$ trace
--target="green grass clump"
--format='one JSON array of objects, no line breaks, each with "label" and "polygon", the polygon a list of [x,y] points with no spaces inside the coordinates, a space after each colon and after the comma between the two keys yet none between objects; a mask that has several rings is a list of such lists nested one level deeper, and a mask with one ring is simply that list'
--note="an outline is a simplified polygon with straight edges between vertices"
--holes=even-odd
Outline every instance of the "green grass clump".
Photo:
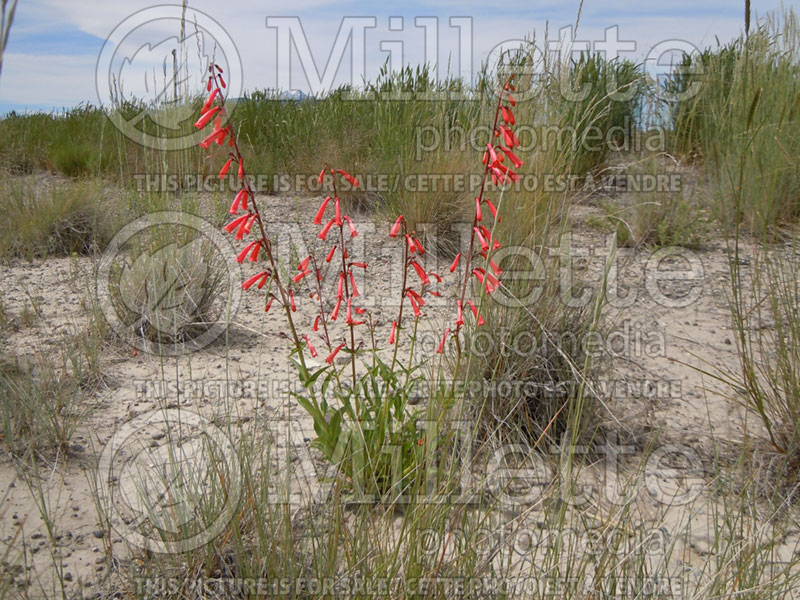
[{"label": "green grass clump", "polygon": [[800,216],[800,106],[797,82],[800,77],[800,29],[796,15],[791,8],[780,14],[772,14],[760,22],[756,30],[715,51],[707,50],[697,58],[685,57],[668,89],[680,98],[673,110],[676,151],[696,153],[702,158],[717,189],[716,216],[730,227],[742,222],[748,230],[758,234],[766,230],[775,236],[782,225],[795,222]]},{"label": "green grass clump", "polygon": [[90,253],[102,248],[111,238],[122,215],[110,209],[112,201],[107,198],[101,182],[93,181],[64,182],[37,181],[30,177],[22,179],[7,177],[0,181],[3,192],[0,196],[0,204],[4,218],[0,226],[0,258],[22,257],[27,258]]}]

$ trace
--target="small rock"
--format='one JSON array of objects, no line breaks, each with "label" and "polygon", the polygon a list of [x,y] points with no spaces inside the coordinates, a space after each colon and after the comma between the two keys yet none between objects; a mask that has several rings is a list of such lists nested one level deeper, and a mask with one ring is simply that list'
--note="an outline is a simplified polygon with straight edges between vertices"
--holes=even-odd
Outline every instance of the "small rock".
[{"label": "small rock", "polygon": [[96,538],[100,539],[104,537],[105,536],[105,532],[101,530],[96,530],[94,531],[93,532],[93,536]]}]

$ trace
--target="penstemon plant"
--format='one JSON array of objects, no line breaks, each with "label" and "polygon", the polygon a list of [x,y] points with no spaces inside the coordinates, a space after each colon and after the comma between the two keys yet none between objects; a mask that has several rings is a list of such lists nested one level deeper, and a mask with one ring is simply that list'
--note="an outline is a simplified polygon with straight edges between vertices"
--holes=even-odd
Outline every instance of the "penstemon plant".
[{"label": "penstemon plant", "polygon": [[[423,267],[425,249],[414,231],[409,231],[402,215],[398,216],[387,235],[401,244],[403,255],[402,284],[399,291],[397,315],[392,322],[385,347],[376,340],[380,324],[361,303],[354,273],[368,270],[369,264],[351,257],[352,239],[359,235],[351,216],[344,214],[338,191],[340,179],[357,189],[359,181],[345,170],[325,165],[318,176],[318,184],[330,180],[332,195],[325,198],[314,216],[313,224],[322,227],[316,237],[328,247],[318,254],[313,251],[299,262],[296,274],[290,280],[283,278],[225,106],[223,89],[227,86],[220,66],[209,66],[208,95],[195,126],[201,130],[212,124],[212,130],[200,144],[207,151],[212,144],[228,147],[228,157],[218,175],[224,179],[235,164],[240,188],[228,210],[233,218],[223,229],[245,244],[236,260],[265,263],[264,268],[242,282],[243,289],[263,292],[266,312],[276,303],[285,315],[292,347],[289,358],[297,372],[303,392],[292,394],[313,420],[316,437],[313,443],[358,491],[381,494],[406,491],[416,476],[425,448],[417,425],[422,413],[408,402],[423,381],[414,362],[414,346],[427,295],[439,296],[440,275]],[[513,74],[502,87],[494,111],[493,135],[483,155],[483,180],[475,202],[470,242],[465,254],[458,253],[448,269],[454,274],[463,258],[464,263],[455,304],[455,318],[442,335],[435,353],[444,354],[449,340],[456,346],[450,389],[443,392],[444,406],[453,406],[462,358],[463,327],[482,325],[481,302],[499,288],[502,270],[491,257],[501,246],[493,231],[500,219],[499,208],[485,194],[488,181],[500,189],[519,178],[514,170],[523,164],[512,150],[520,143],[513,131]],[[308,333],[298,333],[296,298],[310,297],[316,313]],[[327,353],[323,367],[311,368],[304,355],[317,358],[319,345]],[[399,347],[403,331],[409,331],[410,353],[401,357]],[[334,269],[335,290],[324,289],[325,273]],[[343,334],[335,332],[343,315],[346,328]],[[341,352],[346,358],[341,367],[336,359]],[[380,357],[389,348],[392,360]],[[301,294],[300,285],[310,288]]]}]

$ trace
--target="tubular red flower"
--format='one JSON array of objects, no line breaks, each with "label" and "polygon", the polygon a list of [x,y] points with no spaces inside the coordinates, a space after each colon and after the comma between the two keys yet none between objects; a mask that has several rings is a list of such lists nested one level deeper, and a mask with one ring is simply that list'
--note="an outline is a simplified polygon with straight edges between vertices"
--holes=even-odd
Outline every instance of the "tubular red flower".
[{"label": "tubular red flower", "polygon": [[444,334],[441,339],[440,343],[436,350],[436,354],[441,354],[443,352],[444,346],[445,343],[447,338],[450,333],[450,329],[448,328],[447,328],[444,333]]},{"label": "tubular red flower", "polygon": [[410,263],[414,268],[423,285],[427,285],[431,283],[426,272],[417,262],[412,260]]},{"label": "tubular red flower", "polygon": [[322,184],[323,179],[326,171],[326,168],[323,168],[320,172],[318,178],[318,184]]},{"label": "tubular red flower", "polygon": [[499,285],[499,281],[495,275],[491,271],[487,271],[486,276],[485,287],[488,294],[490,294],[496,290]]},{"label": "tubular red flower", "polygon": [[356,267],[365,269],[368,268],[368,263],[360,262],[353,262],[349,264]]},{"label": "tubular red flower", "polygon": [[351,296],[353,297],[357,297],[360,295],[357,289],[354,277],[352,270],[349,271],[349,276],[351,284]]},{"label": "tubular red flower", "polygon": [[358,232],[353,223],[351,219],[348,215],[345,215],[344,218],[347,222],[352,239],[353,238],[358,236]]},{"label": "tubular red flower", "polygon": [[337,247],[337,246],[334,245],[330,250],[325,260],[329,264],[332,259],[334,254]]},{"label": "tubular red flower", "polygon": [[509,92],[507,95],[508,100],[512,107],[515,106],[516,106],[516,102],[512,95]]},{"label": "tubular red flower", "polygon": [[312,358],[316,357],[317,356],[317,352],[306,334],[302,334],[304,335],[302,336],[306,343]]},{"label": "tubular red flower", "polygon": [[476,210],[476,218],[479,223],[482,219],[481,204],[481,199],[478,197],[475,198]]},{"label": "tubular red flower", "polygon": [[408,234],[405,235],[407,241],[408,247],[410,253],[413,253],[417,251],[417,246],[415,243],[414,239]]},{"label": "tubular red flower", "polygon": [[418,253],[422,255],[426,254],[425,253],[425,250],[420,241],[417,237],[413,237],[414,241]]},{"label": "tubular red flower", "polygon": [[274,297],[270,297],[265,307],[265,312],[269,312],[270,309],[274,300]]},{"label": "tubular red flower", "polygon": [[216,142],[221,144],[220,138],[224,138],[225,134],[225,129],[220,129],[215,131],[214,131],[205,138],[200,142],[200,146],[207,150],[212,142]]},{"label": "tubular red flower", "polygon": [[499,216],[498,218],[497,209],[493,204],[488,198],[484,199],[484,200],[487,204],[489,208],[492,215],[498,223],[501,222],[501,218]]},{"label": "tubular red flower", "polygon": [[219,91],[219,88],[214,88],[209,95],[207,99],[201,109],[201,114],[205,114],[211,106]]},{"label": "tubular red flower", "polygon": [[261,242],[259,242],[255,247],[251,253],[248,259],[252,262],[257,262],[259,252],[262,246]]},{"label": "tubular red flower", "polygon": [[293,291],[291,288],[288,292],[288,294],[290,302],[290,307],[292,311],[292,312],[296,312],[297,308],[296,307]]},{"label": "tubular red flower", "polygon": [[392,327],[390,335],[388,342],[391,345],[395,343],[395,335],[397,324],[396,320],[392,322]]},{"label": "tubular red flower", "polygon": [[327,196],[320,206],[315,216],[313,223],[316,225],[321,225],[324,213],[324,212],[328,203],[331,199],[331,196]]},{"label": "tubular red flower", "polygon": [[477,324],[478,326],[483,325],[485,321],[484,320],[479,314],[477,309],[473,302],[471,300],[467,300],[467,302],[470,306],[473,314],[474,316],[477,320]]},{"label": "tubular red flower", "polygon": [[229,213],[234,215],[238,213],[239,208],[247,209],[247,195],[248,193],[246,189],[242,188],[238,193],[233,201],[229,210]]},{"label": "tubular red flower", "polygon": [[250,216],[246,222],[244,228],[244,232],[245,234],[249,234],[251,232],[253,225],[255,222],[257,215],[254,213],[250,215]]},{"label": "tubular red flower", "polygon": [[491,160],[492,163],[496,163],[500,161],[498,161],[498,157],[495,150],[491,143],[487,143],[487,147]]},{"label": "tubular red flower", "polygon": [[248,213],[238,217],[226,225],[224,228],[225,232],[231,233],[244,222],[249,218],[250,214]]},{"label": "tubular red flower", "polygon": [[247,255],[253,248],[261,243],[259,240],[254,240],[249,243],[239,254],[237,257],[237,262],[241,264],[244,260]]},{"label": "tubular red flower", "polygon": [[339,274],[337,293],[337,298],[342,299],[343,297],[343,291],[344,275],[341,271]]},{"label": "tubular red flower", "polygon": [[337,319],[339,310],[342,302],[342,298],[339,298],[336,304],[334,309],[331,314],[331,320],[336,321]]},{"label": "tubular red flower", "polygon": [[238,179],[242,179],[244,176],[244,169],[243,162],[240,158],[238,169],[238,174],[237,172]]},{"label": "tubular red flower", "polygon": [[389,236],[394,238],[400,233],[401,227],[403,219],[403,215],[400,215],[395,222],[390,231]]},{"label": "tubular red flower", "polygon": [[292,279],[295,283],[298,283],[304,278],[311,272],[310,270],[306,270],[299,273],[295,275]]},{"label": "tubular red flower", "polygon": [[308,268],[311,258],[310,254],[307,257],[302,260],[299,264],[297,268],[298,271],[304,271]]},{"label": "tubular red flower", "polygon": [[335,221],[335,218],[332,218],[325,226],[318,235],[318,238],[322,240],[326,240],[327,235]]},{"label": "tubular red flower", "polygon": [[199,119],[195,122],[194,126],[199,129],[203,129],[208,123],[208,122],[222,109],[218,106],[208,110],[204,111]]},{"label": "tubular red flower", "polygon": [[343,176],[354,188],[358,188],[358,183],[357,179],[347,172],[341,169],[337,169],[337,172]]},{"label": "tubular red flower", "polygon": [[525,163],[508,148],[502,146],[498,147],[511,161],[515,169],[517,169]]},{"label": "tubular red flower", "polygon": [[413,311],[415,317],[419,317],[421,313],[418,305],[415,299],[412,295],[408,295],[409,300],[412,306]]},{"label": "tubular red flower", "polygon": [[414,298],[414,299],[420,307],[425,306],[426,302],[425,301],[416,291],[411,288],[409,288],[406,292],[408,296],[410,296]]},{"label": "tubular red flower", "polygon": [[503,272],[495,262],[494,260],[489,260],[489,263],[490,267],[495,274],[499,276]]},{"label": "tubular red flower", "polygon": [[221,179],[225,177],[229,171],[231,165],[233,161],[233,159],[231,156],[226,162],[222,168],[219,173],[219,178]]},{"label": "tubular red flower", "polygon": [[329,364],[333,364],[333,362],[336,356],[341,349],[346,344],[342,343],[338,346],[337,346],[325,360],[325,362]]},{"label": "tubular red flower", "polygon": [[226,84],[224,78],[220,75],[218,75],[218,77],[221,89],[222,88],[226,88]]},{"label": "tubular red flower", "polygon": [[459,261],[461,257],[461,253],[459,251],[455,257],[450,267],[450,272],[453,273],[456,269],[458,265]]},{"label": "tubular red flower", "polygon": [[481,233],[478,227],[473,227],[473,229],[478,238],[482,251],[485,251],[489,249],[489,246],[483,235]]},{"label": "tubular red flower", "polygon": [[265,282],[269,274],[266,270],[257,274],[253,276],[248,279],[241,285],[244,290],[248,290],[253,285],[257,282],[261,281],[259,288],[263,287],[263,282]]},{"label": "tubular red flower", "polygon": [[320,317],[318,314],[315,318],[312,328],[313,331],[318,331],[318,329]]},{"label": "tubular red flower", "polygon": [[456,325],[461,327],[464,323],[463,318],[463,307],[461,299],[457,299],[457,312]]},{"label": "tubular red flower", "polygon": [[484,272],[482,269],[478,268],[474,268],[472,272],[473,275],[477,278],[480,283],[484,283]]},{"label": "tubular red flower", "polygon": [[334,198],[335,204],[335,217],[337,227],[342,225],[342,221],[340,209],[340,202],[338,197]]}]

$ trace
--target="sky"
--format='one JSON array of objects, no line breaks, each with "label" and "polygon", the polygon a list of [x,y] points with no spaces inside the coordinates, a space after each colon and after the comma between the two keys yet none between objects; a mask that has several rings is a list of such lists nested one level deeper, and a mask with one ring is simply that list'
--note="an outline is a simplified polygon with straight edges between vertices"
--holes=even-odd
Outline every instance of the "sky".
[{"label": "sky", "polygon": [[[158,5],[152,0],[20,0],[4,56],[0,78],[0,115],[12,110],[62,110],[82,104],[109,105],[119,99],[168,100],[175,91],[201,92],[203,67],[212,59],[225,67],[233,97],[255,89],[276,89],[320,93],[343,84],[357,85],[374,79],[388,59],[393,67],[435,62],[440,77],[448,73],[470,79],[484,61],[493,62],[504,48],[516,48],[526,39],[540,49],[558,47],[559,36],[570,41],[572,50],[585,48],[648,64],[649,68],[666,68],[677,52],[729,42],[743,31],[744,0],[672,0],[658,3],[624,0],[585,0],[575,29],[579,2],[545,0],[498,4],[460,0],[367,3],[362,1],[300,0],[277,2],[189,0],[184,40],[180,45],[181,6]],[[754,18],[782,8],[779,0],[752,0]],[[800,0],[782,3],[797,11]]]}]

